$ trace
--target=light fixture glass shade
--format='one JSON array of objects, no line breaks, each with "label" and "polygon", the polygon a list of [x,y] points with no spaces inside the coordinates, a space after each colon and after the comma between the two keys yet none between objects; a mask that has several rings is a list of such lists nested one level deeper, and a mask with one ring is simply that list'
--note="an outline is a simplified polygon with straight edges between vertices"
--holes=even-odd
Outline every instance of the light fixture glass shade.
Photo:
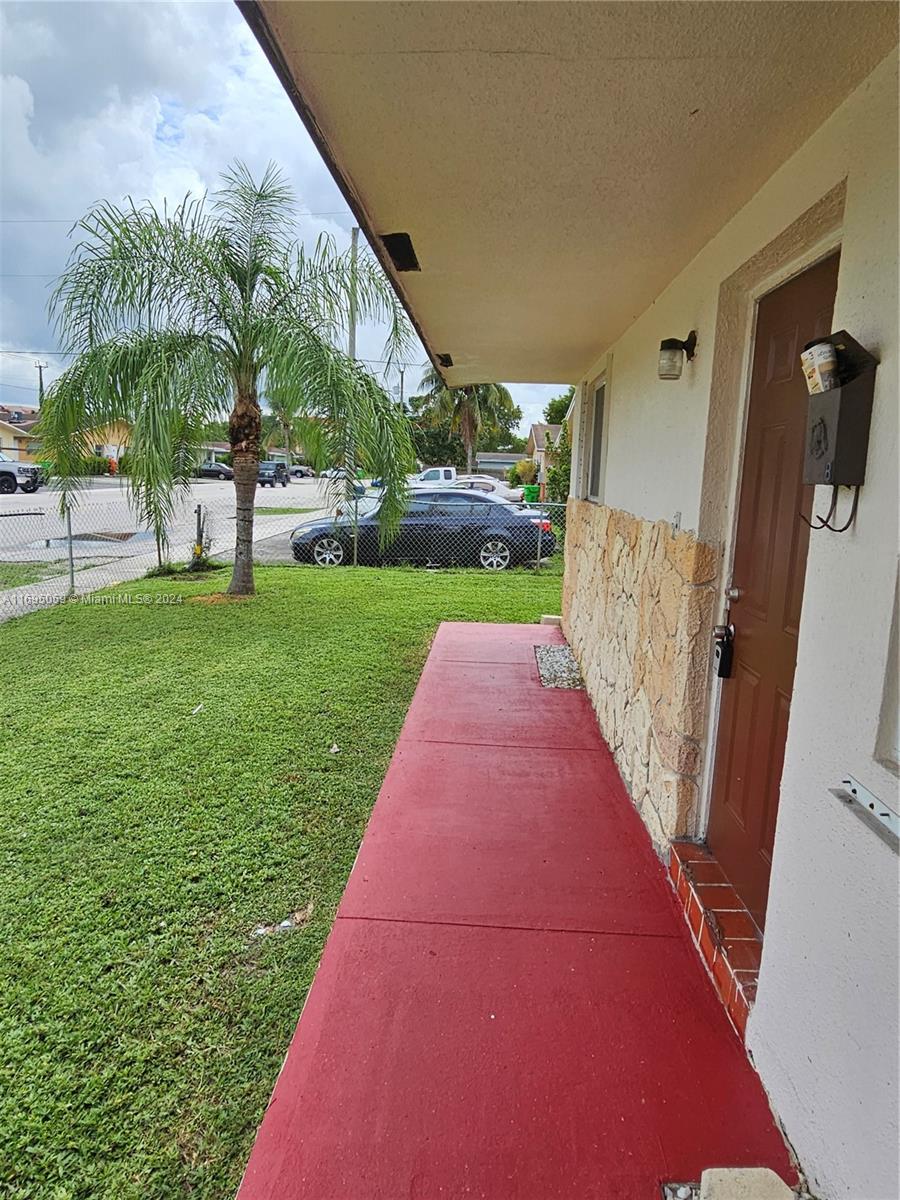
[{"label": "light fixture glass shade", "polygon": [[684,350],[680,347],[675,348],[661,347],[659,352],[658,373],[660,379],[679,379],[682,373],[684,356]]}]

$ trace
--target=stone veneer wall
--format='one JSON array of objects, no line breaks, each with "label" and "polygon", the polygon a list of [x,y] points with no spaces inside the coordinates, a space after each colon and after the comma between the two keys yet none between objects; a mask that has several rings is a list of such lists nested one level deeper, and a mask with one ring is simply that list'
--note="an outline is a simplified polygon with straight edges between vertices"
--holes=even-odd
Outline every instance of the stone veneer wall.
[{"label": "stone veneer wall", "polygon": [[711,653],[711,638],[719,557],[717,549],[684,532],[673,534],[667,521],[650,522],[590,501],[568,500],[563,597],[563,629],[577,657],[602,730],[629,791],[655,843],[662,848],[674,837],[692,834],[697,813]]}]

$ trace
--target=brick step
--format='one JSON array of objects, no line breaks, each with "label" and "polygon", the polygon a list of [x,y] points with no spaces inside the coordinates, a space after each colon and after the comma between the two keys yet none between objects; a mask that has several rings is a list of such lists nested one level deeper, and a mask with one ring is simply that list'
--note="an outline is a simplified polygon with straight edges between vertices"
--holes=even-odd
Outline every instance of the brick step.
[{"label": "brick step", "polygon": [[755,922],[735,891],[715,857],[705,845],[688,841],[674,841],[670,848],[669,875],[694,940],[732,1023],[740,1036],[744,1038],[749,1011],[755,999],[762,947],[762,936]]}]

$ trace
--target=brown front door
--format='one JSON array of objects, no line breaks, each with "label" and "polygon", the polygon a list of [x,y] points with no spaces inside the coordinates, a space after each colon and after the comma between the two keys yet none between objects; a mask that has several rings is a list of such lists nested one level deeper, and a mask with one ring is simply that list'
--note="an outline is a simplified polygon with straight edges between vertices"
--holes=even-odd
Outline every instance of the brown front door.
[{"label": "brown front door", "polygon": [[801,483],[808,395],[798,358],[805,343],[830,331],[839,260],[836,253],[766,296],[759,302],[741,483],[732,585],[741,592],[729,610],[735,633],[732,677],[723,681],[708,835],[709,846],[761,928],[764,924],[781,777],[796,658],[809,529],[798,514],[810,515],[813,489]]}]

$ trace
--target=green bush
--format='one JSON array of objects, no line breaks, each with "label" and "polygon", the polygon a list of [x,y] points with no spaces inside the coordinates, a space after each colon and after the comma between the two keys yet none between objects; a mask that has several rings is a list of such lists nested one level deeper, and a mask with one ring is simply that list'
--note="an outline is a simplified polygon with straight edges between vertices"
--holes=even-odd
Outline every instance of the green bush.
[{"label": "green bush", "polygon": [[567,425],[564,421],[559,435],[553,449],[553,465],[549,467],[547,474],[547,495],[550,502],[565,503],[568,497],[570,488],[571,460],[571,447],[568,437]]},{"label": "green bush", "polygon": [[106,457],[100,456],[92,455],[85,458],[84,463],[84,474],[92,476],[109,475],[109,461]]},{"label": "green bush", "polygon": [[535,481],[537,474],[536,464],[530,459],[523,459],[511,469],[510,476],[510,481],[513,486],[519,486],[533,483]]}]

